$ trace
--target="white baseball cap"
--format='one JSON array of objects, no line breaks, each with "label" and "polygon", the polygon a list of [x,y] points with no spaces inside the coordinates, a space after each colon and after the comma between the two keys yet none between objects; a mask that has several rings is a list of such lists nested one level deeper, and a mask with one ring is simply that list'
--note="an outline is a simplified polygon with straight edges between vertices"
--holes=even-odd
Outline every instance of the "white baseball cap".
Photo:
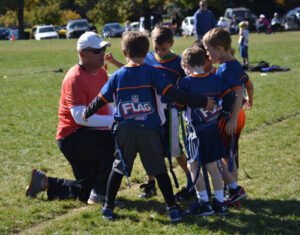
[{"label": "white baseball cap", "polygon": [[102,40],[102,38],[97,34],[95,32],[89,31],[90,32],[86,32],[80,36],[77,42],[77,51],[88,48],[100,49],[106,46],[110,46],[110,43]]}]

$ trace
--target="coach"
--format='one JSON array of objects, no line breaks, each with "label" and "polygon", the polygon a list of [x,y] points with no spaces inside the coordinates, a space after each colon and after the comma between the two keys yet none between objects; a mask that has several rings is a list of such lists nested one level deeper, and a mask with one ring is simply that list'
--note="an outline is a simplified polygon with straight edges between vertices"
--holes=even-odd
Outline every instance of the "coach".
[{"label": "coach", "polygon": [[105,195],[108,177],[112,167],[114,150],[114,143],[110,128],[114,119],[109,105],[102,108],[86,122],[82,118],[82,113],[87,105],[96,97],[103,86],[108,79],[106,72],[101,68],[104,64],[104,56],[106,48],[110,43],[101,40],[100,36],[92,32],[86,32],[78,39],[77,48],[79,59],[79,63],[72,67],[67,73],[62,83],[61,94],[58,113],[59,120],[56,137],[58,145],[60,150],[71,165],[74,176],[76,180],[67,180],[56,178],[46,176],[44,172],[37,170],[33,170],[30,184],[27,189],[26,195],[30,197],[34,197],[41,191],[47,190],[48,199],[56,199],[79,198],[80,201],[92,203],[100,201],[102,195]]}]

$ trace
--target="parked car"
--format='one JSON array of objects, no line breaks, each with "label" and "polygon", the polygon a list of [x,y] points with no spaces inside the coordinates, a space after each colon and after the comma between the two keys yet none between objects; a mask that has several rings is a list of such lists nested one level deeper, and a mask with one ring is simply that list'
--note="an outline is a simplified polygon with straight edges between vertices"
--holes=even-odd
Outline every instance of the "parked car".
[{"label": "parked car", "polygon": [[67,23],[66,30],[66,38],[78,38],[85,32],[90,30],[89,22],[85,19],[80,19],[76,20],[72,20]]},{"label": "parked car", "polygon": [[102,29],[103,37],[109,38],[107,37],[121,37],[124,31],[124,30],[120,24],[121,23],[108,23],[103,26],[103,31]]},{"label": "parked car", "polygon": [[256,22],[258,18],[257,17],[252,11],[247,8],[241,7],[237,8],[228,8],[225,10],[224,17],[226,21],[230,24],[233,18],[235,18],[236,22],[238,23],[242,21],[247,20],[249,23],[249,30],[254,31],[252,30],[256,30]]},{"label": "parked car", "polygon": [[35,31],[34,32],[34,36],[35,40],[50,39],[57,39],[59,38],[58,34],[55,30],[54,26],[52,25],[44,25],[42,26],[37,26]]},{"label": "parked car", "polygon": [[8,28],[0,28],[0,40],[8,40],[9,38],[10,29]]},{"label": "parked car", "polygon": [[285,24],[284,26],[286,30],[292,30],[299,29],[300,27],[300,7],[299,7],[289,10],[285,16]]},{"label": "parked car", "polygon": [[189,17],[185,17],[184,20],[183,20],[181,25],[182,35],[187,35],[191,36],[194,35],[195,31],[194,30],[194,21],[193,16],[187,16]]}]

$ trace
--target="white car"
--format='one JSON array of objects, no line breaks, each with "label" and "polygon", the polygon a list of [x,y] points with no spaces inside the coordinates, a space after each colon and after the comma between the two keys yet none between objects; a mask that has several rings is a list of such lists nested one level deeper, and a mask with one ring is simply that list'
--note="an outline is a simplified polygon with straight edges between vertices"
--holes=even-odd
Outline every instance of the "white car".
[{"label": "white car", "polygon": [[183,35],[187,35],[191,36],[194,35],[195,32],[194,27],[194,21],[193,16],[188,16],[187,18],[186,16],[182,22],[181,27],[182,33]]},{"label": "white car", "polygon": [[58,39],[59,37],[58,33],[55,30],[54,26],[50,25],[46,25],[44,26],[37,26],[37,27],[34,33],[34,37],[36,40],[49,39]]}]

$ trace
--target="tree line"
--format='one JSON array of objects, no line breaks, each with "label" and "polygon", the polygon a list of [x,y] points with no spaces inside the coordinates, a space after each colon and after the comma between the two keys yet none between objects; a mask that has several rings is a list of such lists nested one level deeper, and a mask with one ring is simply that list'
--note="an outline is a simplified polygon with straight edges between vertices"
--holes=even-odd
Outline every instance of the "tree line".
[{"label": "tree line", "polygon": [[[90,22],[101,25],[108,22],[125,22],[126,20],[137,21],[141,16],[145,16],[145,28],[149,27],[151,15],[171,15],[175,10],[181,16],[191,15],[197,10],[199,0],[24,0],[0,0],[0,26],[18,26],[21,38],[23,37],[24,27],[28,27],[39,24],[65,25],[69,19],[87,18]],[[224,14],[225,9],[229,7],[244,6],[249,8],[257,14],[263,13],[269,15],[275,11],[283,13],[289,9],[300,5],[300,0],[242,0],[207,0],[209,7],[217,17]]]}]

